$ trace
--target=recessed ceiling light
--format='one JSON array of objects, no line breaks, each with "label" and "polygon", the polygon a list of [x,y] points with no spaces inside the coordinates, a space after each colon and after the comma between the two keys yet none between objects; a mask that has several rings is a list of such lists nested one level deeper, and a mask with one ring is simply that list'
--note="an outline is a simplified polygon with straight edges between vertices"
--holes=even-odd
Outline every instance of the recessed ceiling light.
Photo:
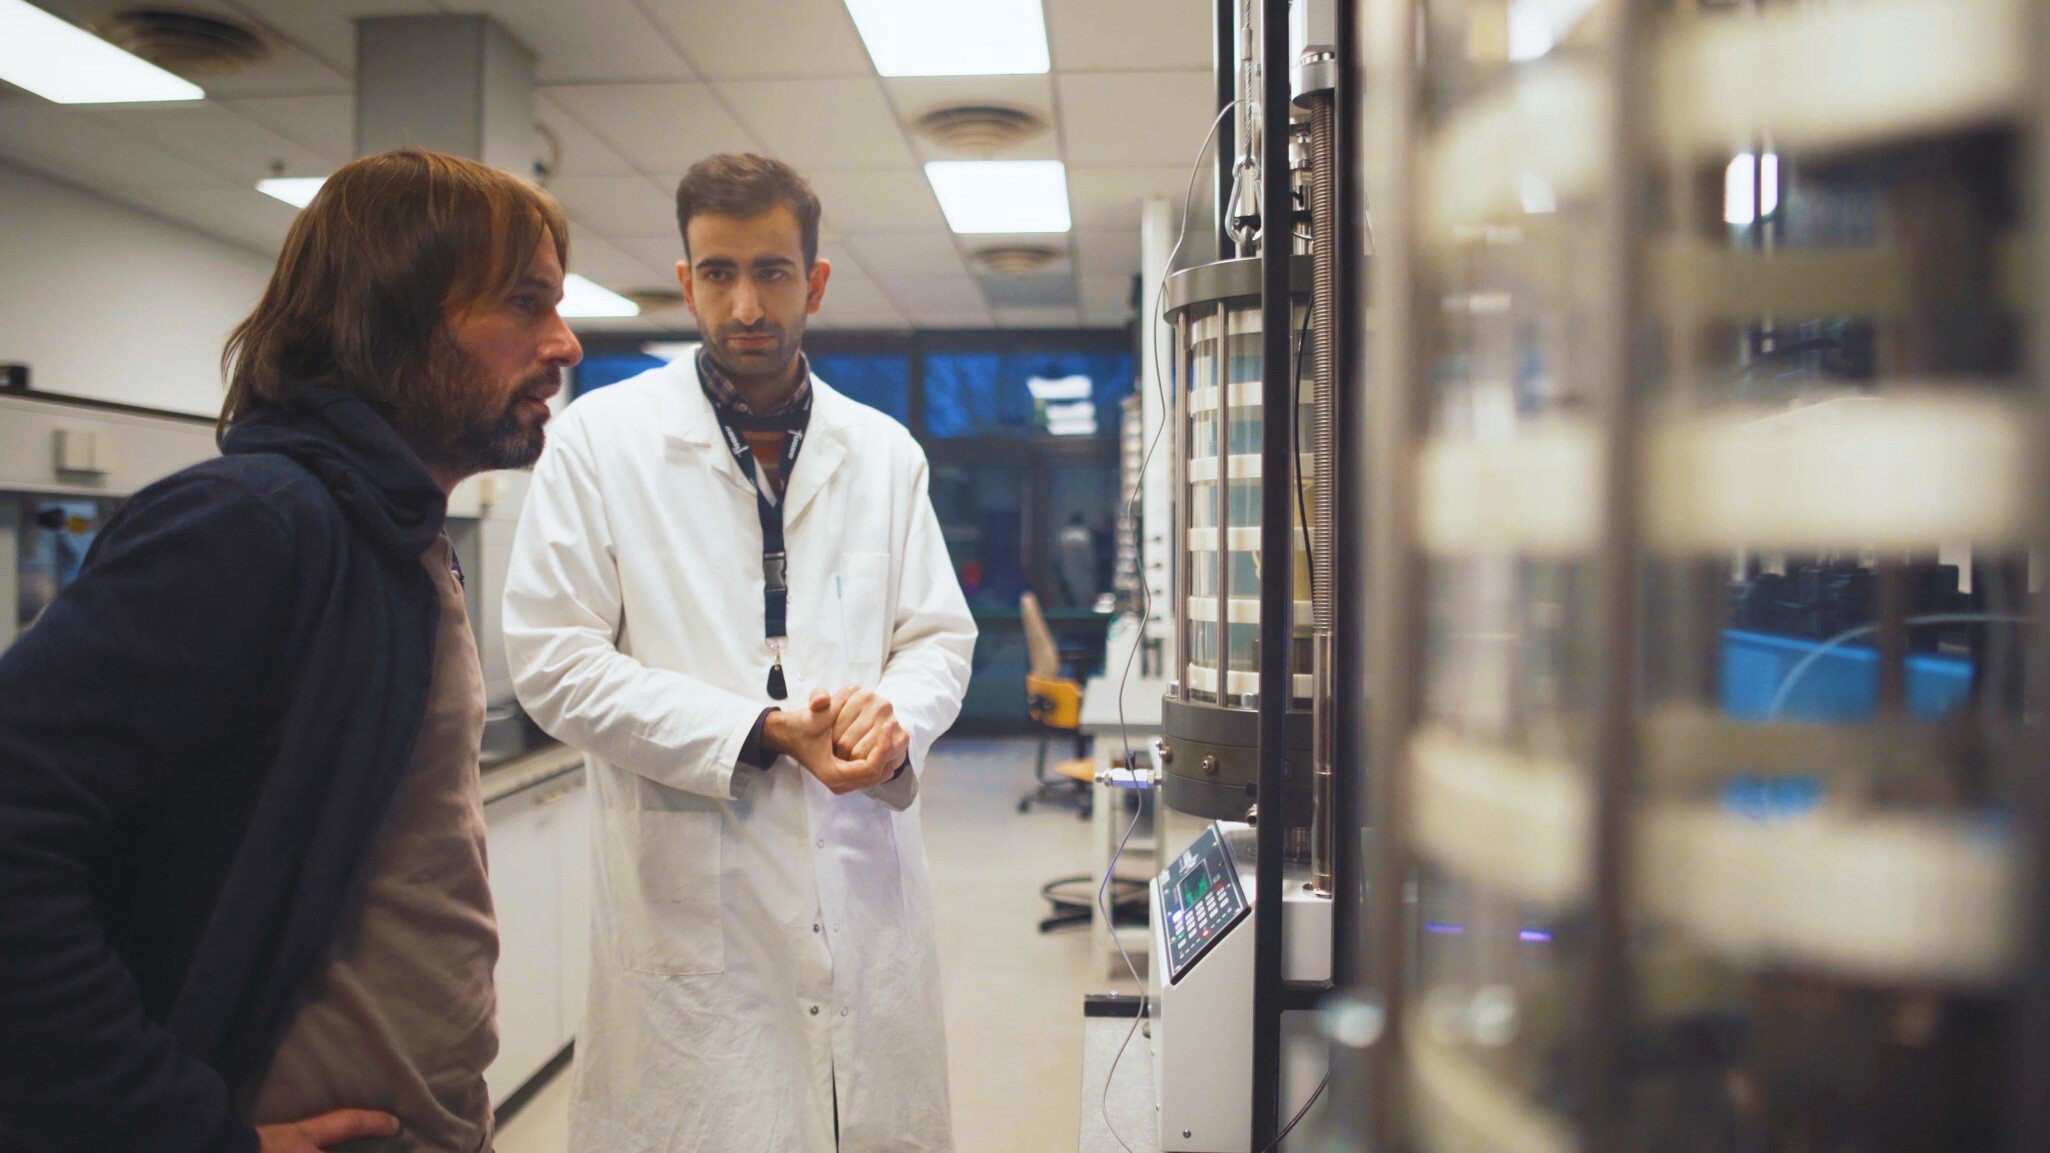
[{"label": "recessed ceiling light", "polygon": [[61,104],[114,103],[200,100],[206,95],[201,88],[22,0],[0,0],[0,79]]},{"label": "recessed ceiling light", "polygon": [[938,161],[925,164],[926,172],[951,229],[957,233],[1064,233],[1072,228],[1064,165],[1059,161]]},{"label": "recessed ceiling light", "polygon": [[978,0],[973,4],[956,0],[844,0],[879,73],[885,77],[971,75],[1044,74],[1051,69],[1041,0]]},{"label": "recessed ceiling light", "polygon": [[562,317],[583,318],[608,317],[634,317],[639,315],[640,309],[634,302],[572,272],[565,277],[563,299],[558,307],[558,312]]},{"label": "recessed ceiling light", "polygon": [[259,180],[255,186],[258,191],[299,208],[304,208],[314,197],[323,185],[326,177],[278,177]]}]

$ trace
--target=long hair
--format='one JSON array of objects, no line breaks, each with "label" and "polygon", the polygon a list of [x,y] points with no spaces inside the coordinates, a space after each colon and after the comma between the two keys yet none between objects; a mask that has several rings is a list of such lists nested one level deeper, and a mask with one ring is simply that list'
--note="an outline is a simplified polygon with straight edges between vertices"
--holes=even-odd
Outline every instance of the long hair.
[{"label": "long hair", "polygon": [[506,291],[516,282],[545,236],[566,268],[568,233],[564,211],[551,195],[510,175],[472,160],[416,149],[400,149],[357,159],[335,172],[293,222],[266,290],[253,313],[232,331],[221,358],[228,389],[216,436],[259,407],[282,404],[298,386],[314,384],[354,391],[386,416],[403,408],[409,382],[420,379],[445,319]]}]

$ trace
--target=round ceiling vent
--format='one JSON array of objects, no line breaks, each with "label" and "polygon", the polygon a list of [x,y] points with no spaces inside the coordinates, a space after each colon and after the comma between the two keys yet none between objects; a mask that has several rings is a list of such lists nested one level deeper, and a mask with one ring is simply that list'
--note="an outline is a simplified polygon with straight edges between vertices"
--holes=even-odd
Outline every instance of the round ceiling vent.
[{"label": "round ceiling vent", "polygon": [[913,127],[922,135],[949,150],[987,158],[998,154],[1044,133],[1048,127],[1046,119],[1032,111],[1014,106],[990,103],[965,103],[934,108],[918,116]]},{"label": "round ceiling vent", "polygon": [[661,312],[682,308],[684,303],[680,290],[675,288],[645,288],[626,291],[623,295],[639,307],[642,313]]},{"label": "round ceiling vent", "polygon": [[1044,245],[999,245],[976,250],[971,255],[972,260],[983,271],[997,275],[1014,276],[1031,274],[1045,269],[1064,255],[1061,249]]},{"label": "round ceiling vent", "polygon": [[199,13],[165,8],[138,8],[113,11],[89,22],[89,30],[119,47],[172,72],[188,75],[219,75],[237,71],[269,56],[273,48],[269,35],[253,26]]}]

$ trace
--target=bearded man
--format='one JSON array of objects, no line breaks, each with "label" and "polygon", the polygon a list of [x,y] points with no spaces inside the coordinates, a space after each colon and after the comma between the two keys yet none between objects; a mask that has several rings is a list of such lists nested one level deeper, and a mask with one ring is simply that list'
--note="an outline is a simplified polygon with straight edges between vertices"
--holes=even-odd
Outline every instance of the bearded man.
[{"label": "bearded man", "polygon": [[552,197],[504,173],[455,157],[405,149],[363,158],[337,171],[293,224],[262,302],[228,340],[220,458],[170,476],[133,497],[101,532],[77,580],[0,659],[0,1038],[0,1150],[183,1153],[306,1153],[315,1149],[488,1151],[493,1115],[482,1075],[497,1049],[492,971],[498,945],[486,874],[477,756],[485,697],[460,576],[443,524],[449,490],[473,472],[528,466],[541,454],[550,398],[582,351],[557,312],[567,253],[566,219]]}]

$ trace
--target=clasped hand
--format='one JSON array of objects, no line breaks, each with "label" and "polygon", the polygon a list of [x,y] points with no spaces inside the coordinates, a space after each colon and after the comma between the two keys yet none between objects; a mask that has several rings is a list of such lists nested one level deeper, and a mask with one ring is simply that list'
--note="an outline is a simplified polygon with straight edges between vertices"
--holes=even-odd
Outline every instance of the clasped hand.
[{"label": "clasped hand", "polygon": [[909,756],[909,735],[895,719],[892,704],[868,689],[848,685],[831,694],[815,689],[804,706],[771,713],[764,732],[764,742],[774,753],[789,755],[838,796],[876,786],[891,780]]}]

